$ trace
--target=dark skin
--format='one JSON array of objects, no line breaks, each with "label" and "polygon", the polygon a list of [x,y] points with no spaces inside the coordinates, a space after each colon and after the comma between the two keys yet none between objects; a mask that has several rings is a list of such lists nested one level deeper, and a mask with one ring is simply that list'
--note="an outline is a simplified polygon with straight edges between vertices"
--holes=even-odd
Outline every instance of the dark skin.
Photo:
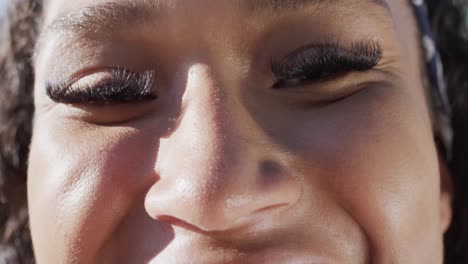
[{"label": "dark skin", "polygon": [[[286,7],[268,5],[269,1],[187,0],[158,1],[120,1],[125,4],[102,7],[106,1],[51,1],[46,3],[45,28],[36,53],[35,116],[28,175],[28,198],[34,247],[37,263],[184,263],[188,260],[198,263],[309,263],[443,263],[443,235],[451,221],[451,192],[449,176],[438,157],[421,72],[418,33],[407,1],[335,1]],[[330,42],[351,48],[353,43],[374,43],[383,51],[376,65],[364,71],[346,71],[318,80],[278,80],[270,66],[311,43]],[[47,87],[84,90],[116,78],[113,69],[123,67],[137,73],[152,72],[152,98],[128,102],[52,100]],[[76,13],[81,8],[102,5],[99,10],[92,9],[87,17]]]}]

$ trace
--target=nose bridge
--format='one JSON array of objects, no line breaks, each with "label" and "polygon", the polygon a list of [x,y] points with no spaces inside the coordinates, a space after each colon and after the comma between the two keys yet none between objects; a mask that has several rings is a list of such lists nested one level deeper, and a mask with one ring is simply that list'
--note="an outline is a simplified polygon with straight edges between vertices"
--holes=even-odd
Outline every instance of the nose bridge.
[{"label": "nose bridge", "polygon": [[247,180],[255,178],[247,175],[254,173],[254,146],[245,143],[251,141],[249,133],[243,133],[237,129],[241,118],[242,106],[236,105],[230,94],[232,94],[223,82],[222,77],[205,65],[200,64],[190,67],[187,73],[186,89],[182,100],[184,109],[177,128],[166,142],[161,142],[161,148],[167,147],[171,153],[167,158],[171,159],[180,158],[182,162],[181,166],[173,167],[172,164],[162,169],[162,173],[166,171],[173,171],[169,174],[178,179],[179,185],[191,186],[191,194],[202,203],[222,202],[226,196],[236,192],[236,187],[248,186]]},{"label": "nose bridge", "polygon": [[[173,139],[175,144],[170,144],[182,148],[180,152],[185,154],[186,161],[193,166],[197,166],[200,170],[204,171],[203,176],[199,176],[199,180],[215,178],[221,175],[227,175],[227,170],[234,170],[240,162],[239,157],[242,151],[244,155],[252,149],[248,148],[240,148],[239,144],[243,141],[248,140],[248,134],[243,135],[236,131],[236,127],[239,121],[239,113],[241,110],[239,105],[235,105],[229,94],[229,90],[223,82],[222,78],[205,65],[197,65],[190,68],[188,75],[185,92],[182,100],[184,109],[179,126],[174,132]],[[190,153],[184,153],[186,150],[190,150]]]},{"label": "nose bridge", "polygon": [[[204,66],[199,66],[189,70],[187,74],[186,90],[183,97],[184,110],[177,127],[169,137],[161,141],[156,169],[160,179],[151,189],[147,195],[145,207],[152,217],[159,219],[175,218],[205,230],[220,230],[234,224],[236,220],[247,216],[260,209],[274,205],[287,203],[281,199],[290,199],[292,195],[281,196],[281,192],[286,191],[291,194],[290,189],[281,190],[281,185],[288,185],[282,176],[276,177],[283,171],[272,159],[264,166],[267,157],[265,149],[254,143],[258,141],[257,134],[244,128],[250,118],[243,116],[242,105],[236,105],[236,100],[232,100],[229,87],[224,86],[221,78]],[[276,187],[270,188],[265,177],[278,178],[281,180],[274,180]]]}]

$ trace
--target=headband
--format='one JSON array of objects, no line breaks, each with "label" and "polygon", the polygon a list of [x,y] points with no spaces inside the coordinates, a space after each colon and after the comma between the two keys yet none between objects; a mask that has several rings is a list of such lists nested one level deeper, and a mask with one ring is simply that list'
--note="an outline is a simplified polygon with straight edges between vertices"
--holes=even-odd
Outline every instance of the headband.
[{"label": "headband", "polygon": [[442,62],[440,54],[435,43],[430,21],[427,7],[424,0],[410,0],[420,29],[422,47],[425,53],[425,60],[427,69],[427,73],[430,82],[432,99],[435,109],[436,121],[435,128],[436,138],[447,161],[450,161],[451,157],[450,156],[452,147],[453,133],[451,123],[451,109],[447,91],[447,87],[445,82]]}]

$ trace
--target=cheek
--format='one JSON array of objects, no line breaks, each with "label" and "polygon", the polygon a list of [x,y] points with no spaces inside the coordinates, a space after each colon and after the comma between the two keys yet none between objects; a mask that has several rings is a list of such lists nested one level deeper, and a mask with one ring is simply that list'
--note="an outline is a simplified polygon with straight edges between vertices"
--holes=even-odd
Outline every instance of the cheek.
[{"label": "cheek", "polygon": [[320,109],[314,113],[283,121],[289,129],[283,132],[290,140],[283,145],[289,145],[290,151],[304,157],[301,174],[305,175],[312,192],[325,192],[330,204],[337,203],[360,227],[368,239],[373,263],[384,263],[390,259],[400,262],[416,263],[422,261],[421,256],[428,256],[426,263],[440,263],[441,235],[439,219],[439,201],[440,189],[436,155],[429,121],[422,114],[425,108],[397,89],[376,87],[364,90],[341,102]]},{"label": "cheek", "polygon": [[[128,235],[124,232],[118,232],[127,222],[140,223],[147,223],[149,219],[144,210],[143,203],[146,192],[157,179],[153,169],[159,147],[154,135],[145,134],[143,129],[128,127],[85,127],[73,123],[65,125],[39,117],[36,123],[31,150],[28,177],[28,196],[30,208],[31,226],[36,255],[39,260],[57,260],[57,263],[71,263],[78,260],[82,263],[90,263],[101,247],[112,240],[109,236],[115,232],[123,236]],[[153,223],[151,232],[165,232],[162,228]]]}]

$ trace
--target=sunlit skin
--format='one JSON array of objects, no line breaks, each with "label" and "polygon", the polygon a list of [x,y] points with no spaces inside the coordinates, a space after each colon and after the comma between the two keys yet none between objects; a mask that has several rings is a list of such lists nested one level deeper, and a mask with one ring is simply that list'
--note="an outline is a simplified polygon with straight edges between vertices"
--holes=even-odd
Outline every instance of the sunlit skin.
[{"label": "sunlit skin", "polygon": [[[373,1],[369,0],[291,1],[295,6],[274,6],[267,0],[172,0],[104,1],[90,0],[75,1],[51,0],[46,2],[43,34],[36,50],[35,116],[28,175],[28,196],[33,244],[38,263],[442,263],[444,233],[451,221],[450,194],[440,183],[449,176],[441,173],[421,71],[419,38],[407,0]],[[363,41],[378,43],[383,52],[378,64],[370,70],[334,75],[317,82],[294,82],[278,89],[270,65],[309,44],[331,40],[342,45]],[[122,67],[135,72],[154,72],[155,99],[130,103],[62,103],[53,101],[46,92],[47,84],[74,81],[78,84],[92,85],[111,76],[110,70]]]}]

